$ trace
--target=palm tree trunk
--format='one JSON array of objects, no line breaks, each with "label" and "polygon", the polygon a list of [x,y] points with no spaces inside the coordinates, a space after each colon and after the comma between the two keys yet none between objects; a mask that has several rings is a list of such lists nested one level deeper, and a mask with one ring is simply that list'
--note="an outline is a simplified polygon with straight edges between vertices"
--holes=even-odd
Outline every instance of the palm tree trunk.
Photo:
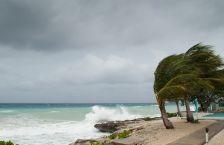
[{"label": "palm tree trunk", "polygon": [[159,107],[161,114],[161,116],[163,120],[164,125],[166,128],[167,129],[173,129],[174,127],[172,123],[168,118],[168,116],[166,112],[165,106],[165,102],[163,101],[158,101]]},{"label": "palm tree trunk", "polygon": [[179,107],[179,101],[177,100],[175,101],[177,108],[177,113],[181,118],[182,116],[182,114]]},{"label": "palm tree trunk", "polygon": [[187,121],[190,122],[194,123],[194,119],[193,114],[190,110],[190,104],[188,98],[189,97],[185,97],[184,99],[186,108],[187,116]]},{"label": "palm tree trunk", "polygon": [[198,97],[198,101],[201,107],[201,111],[205,112],[206,110],[203,102],[201,98],[202,97]]}]

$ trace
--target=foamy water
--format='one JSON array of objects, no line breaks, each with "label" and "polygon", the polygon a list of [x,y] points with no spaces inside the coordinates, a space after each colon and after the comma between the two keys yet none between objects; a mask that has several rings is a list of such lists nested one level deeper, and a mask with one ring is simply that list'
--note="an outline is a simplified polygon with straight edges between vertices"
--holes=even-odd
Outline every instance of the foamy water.
[{"label": "foamy water", "polygon": [[[0,106],[0,139],[7,140],[11,140],[16,143],[22,145],[67,145],[73,141],[78,138],[90,138],[103,136],[108,134],[99,132],[94,128],[94,124],[98,122],[117,120],[123,120],[149,116],[153,117],[160,116],[159,111],[157,106],[152,104],[150,105],[143,104],[129,105],[109,105],[99,105],[74,105],[68,106],[64,105],[51,105],[45,106],[43,105],[39,106],[37,105],[32,107],[32,105],[24,106]],[[176,106],[172,105],[168,107],[171,112],[175,111],[175,107]]]}]

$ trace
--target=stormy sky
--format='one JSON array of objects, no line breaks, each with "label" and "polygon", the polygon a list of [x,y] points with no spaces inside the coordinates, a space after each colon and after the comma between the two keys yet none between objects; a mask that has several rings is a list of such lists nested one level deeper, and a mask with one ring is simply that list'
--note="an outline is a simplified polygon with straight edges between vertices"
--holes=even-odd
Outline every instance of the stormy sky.
[{"label": "stormy sky", "polygon": [[178,0],[68,0],[40,0],[36,1],[26,0],[0,0],[0,102],[12,102],[16,103],[27,102],[40,103],[44,102],[63,103],[67,102],[71,103],[122,102],[136,103],[139,102],[154,102],[153,85],[154,78],[153,73],[159,61],[163,58],[168,55],[184,52],[190,47],[195,44],[201,42],[205,44],[213,45],[216,52],[224,57],[224,1],[218,0],[190,0],[186,1]]}]

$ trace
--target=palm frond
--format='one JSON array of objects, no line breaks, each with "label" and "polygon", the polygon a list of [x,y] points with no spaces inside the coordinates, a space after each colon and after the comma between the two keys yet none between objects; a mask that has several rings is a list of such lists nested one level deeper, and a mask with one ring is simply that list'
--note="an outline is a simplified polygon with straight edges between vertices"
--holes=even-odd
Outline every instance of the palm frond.
[{"label": "palm frond", "polygon": [[166,87],[160,90],[157,94],[157,96],[161,99],[168,100],[172,99],[183,98],[186,94],[185,89],[184,87],[180,85],[175,85],[177,86],[172,86]]}]

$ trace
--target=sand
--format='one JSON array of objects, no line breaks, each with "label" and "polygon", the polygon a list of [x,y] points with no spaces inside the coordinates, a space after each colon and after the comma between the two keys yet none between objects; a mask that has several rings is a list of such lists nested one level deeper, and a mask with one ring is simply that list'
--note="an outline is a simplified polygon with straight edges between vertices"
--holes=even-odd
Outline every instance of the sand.
[{"label": "sand", "polygon": [[210,124],[216,122],[213,120],[200,120],[200,123],[197,124],[187,123],[185,119],[179,119],[175,117],[170,119],[173,123],[175,127],[175,129],[165,129],[164,124],[163,126],[162,120],[158,120],[154,121],[146,122],[143,124],[142,124],[144,127],[145,128],[134,133],[134,136],[144,139],[144,144],[151,145],[165,145],[174,141],[191,133],[195,131],[205,127],[209,125]]}]

